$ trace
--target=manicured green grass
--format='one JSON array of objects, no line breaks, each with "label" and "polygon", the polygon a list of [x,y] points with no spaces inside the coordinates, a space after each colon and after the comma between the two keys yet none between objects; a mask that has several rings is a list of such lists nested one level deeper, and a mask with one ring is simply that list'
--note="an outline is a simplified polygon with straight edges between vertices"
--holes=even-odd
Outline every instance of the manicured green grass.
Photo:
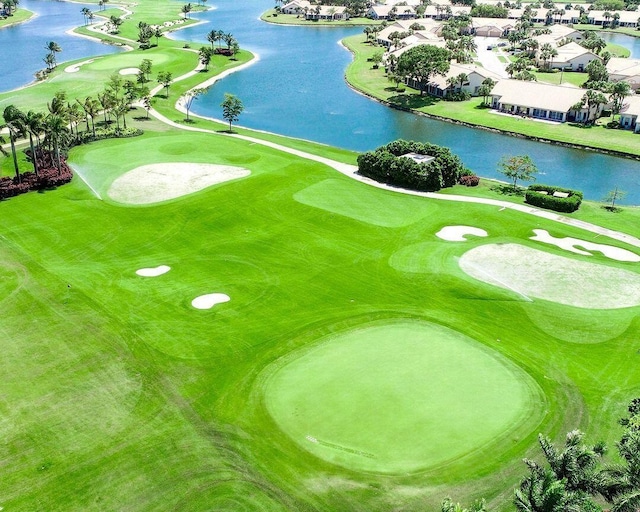
[{"label": "manicured green grass", "polygon": [[500,438],[518,436],[526,432],[540,420],[544,401],[536,384],[523,372],[493,351],[482,350],[482,346],[450,329],[417,321],[400,320],[364,326],[333,335],[318,346],[313,346],[302,355],[293,353],[291,361],[279,366],[266,386],[266,404],[279,426],[302,448],[329,462],[356,470],[395,474],[415,472],[464,458],[465,464],[482,465],[487,454]]},{"label": "manicured green grass", "polygon": [[613,55],[619,57],[627,58],[631,55],[631,51],[623,46],[611,43],[608,43],[603,51],[607,51]]},{"label": "manicured green grass", "polygon": [[588,80],[588,76],[586,73],[572,72],[554,72],[548,73],[535,71],[534,74],[539,82],[552,83],[550,84],[558,85],[561,83],[570,83],[580,88],[584,82]]},{"label": "manicured green grass", "polygon": [[22,8],[20,8],[12,13],[12,15],[3,19],[0,19],[0,29],[7,27],[27,21],[34,16],[34,12]]},{"label": "manicured green grass", "polygon": [[344,39],[345,44],[355,55],[354,61],[346,70],[346,78],[353,87],[367,94],[403,109],[410,109],[439,117],[543,139],[558,141],[579,146],[585,146],[617,151],[634,155],[640,155],[640,148],[638,136],[630,131],[608,129],[600,124],[587,127],[565,123],[560,124],[544,123],[517,117],[494,115],[490,110],[481,107],[482,98],[476,98],[463,102],[448,102],[425,95],[420,97],[420,92],[409,88],[403,93],[398,93],[393,85],[386,78],[383,69],[374,70],[367,59],[378,49],[364,42],[364,36],[358,35]]},{"label": "manicured green grass", "polygon": [[373,20],[365,17],[351,18],[348,20],[319,20],[315,21],[311,20],[307,20],[302,16],[278,13],[275,9],[270,9],[262,14],[260,18],[264,21],[269,23],[290,25],[311,26],[338,26],[379,25],[382,23],[377,20]]},{"label": "manicured green grass", "polygon": [[[180,131],[154,121],[135,121],[146,133],[135,139],[108,140],[71,149],[70,162],[80,174],[61,189],[28,194],[1,202],[3,226],[0,242],[0,369],[4,376],[0,408],[1,458],[4,463],[1,504],[7,510],[368,510],[435,510],[446,494],[466,502],[483,495],[493,510],[509,510],[512,490],[525,470],[521,458],[538,456],[537,432],[560,438],[570,429],[583,428],[592,440],[615,440],[619,435],[611,427],[640,388],[636,351],[639,307],[594,312],[544,301],[524,302],[510,292],[473,279],[461,271],[457,260],[468,250],[486,243],[516,243],[573,258],[637,272],[636,265],[571,254],[530,240],[534,229],[634,249],[576,228],[496,207],[409,197],[356,182],[319,163],[226,135]],[[317,391],[327,405],[343,399],[346,412],[333,418],[344,425],[352,405],[367,406],[347,393],[331,394],[332,375],[344,382],[347,362],[363,364],[368,360],[388,364],[395,361],[409,373],[380,372],[379,379],[392,392],[424,393],[411,385],[422,376],[420,361],[445,398],[457,388],[442,384],[449,372],[489,379],[505,375],[505,398],[511,406],[486,414],[496,395],[465,392],[465,379],[456,379],[468,404],[442,428],[429,429],[404,396],[363,396],[389,427],[411,426],[393,441],[413,459],[410,475],[392,475],[403,468],[395,450],[350,424],[325,432],[317,451],[284,433],[301,427],[292,416],[278,419],[272,407],[298,403],[307,408],[308,427],[326,428],[315,403],[295,396],[297,388]],[[81,176],[103,197],[115,178],[139,165],[160,162],[201,162],[248,167],[252,176],[154,206],[124,206],[98,199]],[[88,75],[74,95],[93,94],[95,82],[150,55],[176,75],[195,66],[196,56],[161,43],[161,49],[99,58],[79,71]],[[421,442],[456,428],[460,459],[448,462],[446,453],[434,454],[431,467],[421,466],[401,436]],[[639,210],[629,208],[613,215],[588,202],[573,216],[639,235]],[[351,164],[355,153],[273,134],[236,131]],[[386,463],[366,471],[353,460],[331,459],[359,441],[387,456]],[[184,120],[172,107],[180,95],[210,75],[202,73],[171,86],[169,98],[155,97],[153,106],[174,121]],[[489,238],[447,243],[434,236],[444,226],[462,224],[487,229]],[[1,97],[23,109],[50,98],[54,89],[46,83]],[[232,299],[209,310],[193,309],[191,299],[207,293],[227,293]],[[150,18],[176,3],[140,0],[140,16]],[[377,375],[368,369],[345,382],[362,394]],[[516,418],[531,402],[518,399],[518,391],[537,389],[535,414]],[[251,55],[242,51],[237,62],[222,58],[213,65],[212,75],[247,61]],[[170,272],[155,278],[138,277],[137,268],[170,265]],[[505,198],[484,185],[476,189],[456,188],[451,192]],[[188,126],[223,131],[226,125],[199,119]],[[468,452],[493,431],[493,442],[475,453]],[[276,387],[287,371],[300,385]],[[468,372],[454,363],[467,358],[477,365]],[[313,379],[299,380],[308,361]],[[11,160],[1,158],[3,172],[11,174]],[[423,340],[424,325],[430,332],[447,333]],[[71,87],[57,70],[52,79]],[[423,362],[450,354],[432,367]],[[405,413],[393,417],[396,404]]]}]

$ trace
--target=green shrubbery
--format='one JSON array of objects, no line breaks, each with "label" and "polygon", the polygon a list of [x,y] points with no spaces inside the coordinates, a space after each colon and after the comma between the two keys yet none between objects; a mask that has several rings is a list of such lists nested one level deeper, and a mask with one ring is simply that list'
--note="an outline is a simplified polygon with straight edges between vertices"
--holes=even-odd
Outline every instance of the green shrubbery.
[{"label": "green shrubbery", "polygon": [[95,129],[95,135],[90,131],[86,131],[79,134],[77,138],[77,144],[81,144],[112,138],[124,138],[135,137],[143,134],[143,130],[136,128],[124,128],[108,127],[110,128]]},{"label": "green shrubbery", "polygon": [[[575,211],[579,208],[583,198],[582,192],[558,187],[538,184],[529,186],[525,194],[525,202],[529,204],[543,208],[566,213],[570,213]],[[555,192],[569,193],[568,197],[557,197],[552,194]]]},{"label": "green shrubbery", "polygon": [[[409,189],[423,191],[436,191],[444,187],[450,187],[456,184],[459,178],[465,171],[462,161],[447,148],[428,143],[398,140],[378,148],[374,151],[361,154],[358,158],[359,173],[380,182]],[[436,157],[433,161],[426,163],[419,163],[410,158],[401,157],[408,153],[414,153]]]}]

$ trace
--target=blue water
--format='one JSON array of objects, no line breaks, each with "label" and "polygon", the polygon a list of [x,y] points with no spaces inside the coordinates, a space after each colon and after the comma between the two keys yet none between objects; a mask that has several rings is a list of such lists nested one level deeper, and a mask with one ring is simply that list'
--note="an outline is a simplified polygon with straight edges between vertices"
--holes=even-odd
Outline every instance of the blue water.
[{"label": "blue water", "polygon": [[34,12],[38,15],[27,22],[0,30],[0,44],[2,59],[0,59],[0,91],[7,91],[32,82],[36,72],[47,67],[43,60],[46,54],[45,45],[50,41],[56,41],[63,50],[56,55],[58,63],[78,59],[88,56],[110,54],[121,50],[117,47],[103,44],[83,38],[66,34],[66,31],[84,23],[84,18],[80,12],[84,6],[96,11],[97,4],[84,4],[47,0],[21,0],[19,6]]},{"label": "blue water", "polygon": [[[272,0],[218,0],[213,3],[214,10],[195,15],[206,23],[175,32],[175,37],[193,42],[192,48],[206,43],[206,33],[214,29],[232,33],[243,47],[259,55],[260,60],[250,67],[220,80],[195,106],[194,111],[200,114],[221,118],[220,104],[226,91],[242,99],[246,109],[239,121],[243,126],[311,140],[358,151],[368,150],[398,138],[429,141],[450,147],[472,169],[481,176],[503,178],[496,170],[498,162],[503,155],[529,154],[542,172],[537,181],[582,190],[587,198],[598,200],[615,187],[628,191],[625,204],[640,204],[640,162],[596,153],[540,143],[434,120],[394,110],[356,93],[346,85],[343,75],[352,55],[338,44],[342,38],[363,31],[358,27],[291,27],[268,24],[258,20],[260,14],[274,5]],[[41,69],[42,56],[36,50],[52,39],[58,41],[65,50],[61,58],[76,58],[113,51],[110,47],[96,44],[73,56],[61,34],[68,27],[82,23],[81,5],[48,0],[23,0],[21,5],[37,10],[43,7],[51,11],[51,16],[60,9],[66,9],[63,14],[50,19],[40,29],[32,30],[38,20],[21,26],[35,33],[50,29],[40,42],[19,45],[20,40],[31,41],[28,33],[15,31],[14,47],[26,55],[15,59],[14,53],[5,54],[7,63],[0,62],[4,84],[21,85],[30,81],[32,72],[17,82],[4,80],[5,68],[12,74],[29,52],[36,54],[34,70]],[[79,44],[93,43],[71,36],[72,41]],[[626,44],[637,44],[636,40],[624,37]],[[0,30],[0,37],[5,37],[4,30]]]},{"label": "blue water", "polygon": [[260,61],[247,69],[220,80],[196,105],[194,111],[199,114],[221,118],[220,104],[225,92],[235,94],[243,101],[246,109],[239,121],[243,126],[316,141],[358,151],[368,150],[398,138],[426,141],[448,146],[472,169],[482,177],[505,178],[496,171],[498,162],[503,155],[529,154],[542,172],[537,181],[581,189],[587,198],[598,200],[616,186],[628,192],[625,203],[640,204],[640,162],[586,151],[539,143],[439,121],[394,110],[356,93],[345,84],[343,73],[352,57],[338,42],[344,37],[361,32],[363,28],[317,27],[288,27],[264,23],[258,20],[260,13],[272,6],[272,0],[255,0],[251,2],[238,2],[234,0],[218,0],[214,10],[197,16],[207,23],[179,31],[175,37],[195,42],[192,46],[206,42],[206,33],[213,29],[231,32],[242,46],[260,55]]},{"label": "blue water", "polygon": [[602,38],[606,41],[610,43],[617,44],[624,47],[631,51],[630,58],[640,58],[640,37],[632,37],[621,34],[604,32],[600,34]]}]

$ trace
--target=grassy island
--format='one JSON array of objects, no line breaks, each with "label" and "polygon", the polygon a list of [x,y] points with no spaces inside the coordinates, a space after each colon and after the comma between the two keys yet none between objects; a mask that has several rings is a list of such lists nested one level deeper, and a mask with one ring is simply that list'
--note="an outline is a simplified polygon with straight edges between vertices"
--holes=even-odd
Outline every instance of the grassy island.
[{"label": "grassy island", "polygon": [[[540,458],[539,432],[558,442],[572,429],[583,429],[590,440],[613,443],[621,436],[615,422],[640,390],[637,344],[640,309],[640,209],[625,208],[615,215],[588,201],[566,218],[523,206],[521,197],[500,195],[500,187],[485,180],[473,189],[457,185],[441,193],[415,193],[371,184],[356,173],[357,153],[319,144],[241,128],[193,116],[189,123],[177,102],[188,91],[251,62],[253,56],[243,49],[232,58],[215,54],[207,71],[196,71],[199,54],[161,36],[156,47],[61,64],[42,84],[0,95],[0,112],[8,105],[45,112],[53,95],[63,89],[71,102],[97,94],[113,75],[125,77],[145,59],[151,60],[149,112],[141,103],[125,113],[129,125],[144,131],[139,137],[102,140],[70,148],[67,160],[75,174],[70,184],[0,201],[3,228],[0,238],[0,367],[3,377],[0,457],[4,462],[0,503],[5,510],[240,510],[253,511],[438,510],[446,495],[465,502],[484,497],[492,511],[511,511],[514,491],[526,471],[522,458]],[[353,85],[389,102],[394,94],[380,71],[368,70],[368,47],[356,38],[346,41],[358,57],[348,73]],[[133,41],[139,21],[179,18],[175,1],[140,0],[119,34]],[[417,95],[408,93],[406,106],[442,115],[444,104],[420,105]],[[467,102],[453,116],[487,115]],[[30,170],[23,140],[18,149],[20,168]],[[0,156],[1,174],[12,174],[12,158]],[[169,88],[162,87],[159,72],[174,76]]]}]

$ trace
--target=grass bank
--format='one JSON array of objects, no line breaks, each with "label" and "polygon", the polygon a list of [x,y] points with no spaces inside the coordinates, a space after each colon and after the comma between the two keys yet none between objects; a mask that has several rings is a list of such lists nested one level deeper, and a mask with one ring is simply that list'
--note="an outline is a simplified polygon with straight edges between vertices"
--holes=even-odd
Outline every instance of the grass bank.
[{"label": "grass bank", "polygon": [[19,8],[10,16],[5,18],[0,19],[0,29],[8,27],[25,22],[31,19],[35,14],[27,9]]},{"label": "grass bank", "polygon": [[553,141],[578,147],[585,147],[614,152],[640,158],[640,148],[638,135],[627,130],[609,129],[600,123],[587,127],[570,123],[554,124],[509,116],[497,115],[490,110],[482,107],[482,98],[476,98],[463,102],[451,102],[428,96],[421,96],[419,92],[408,87],[404,92],[398,92],[394,84],[388,81],[383,68],[374,69],[368,59],[380,49],[367,43],[363,34],[347,38],[342,42],[354,53],[354,60],[346,72],[346,79],[352,87],[372,97],[388,103],[394,107],[468,124],[472,126],[488,128],[521,135],[544,141]]}]

